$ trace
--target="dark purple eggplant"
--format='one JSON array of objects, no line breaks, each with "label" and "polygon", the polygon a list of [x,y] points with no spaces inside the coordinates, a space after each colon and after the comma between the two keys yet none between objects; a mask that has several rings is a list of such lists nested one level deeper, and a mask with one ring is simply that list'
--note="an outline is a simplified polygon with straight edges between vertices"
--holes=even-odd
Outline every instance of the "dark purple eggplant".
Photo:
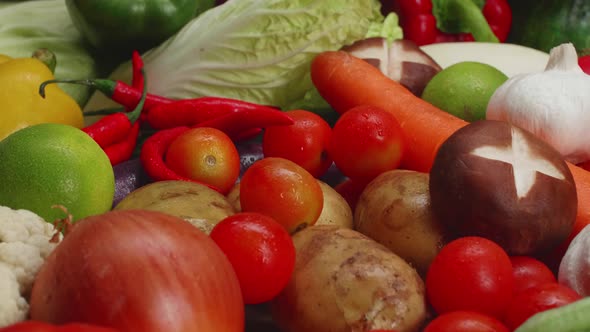
[{"label": "dark purple eggplant", "polygon": [[333,187],[345,181],[347,178],[336,166],[333,162],[332,164],[328,169],[319,179],[329,185]]},{"label": "dark purple eggplant", "polygon": [[245,307],[245,315],[246,321],[245,332],[281,332],[277,326],[274,322],[269,307],[269,303],[261,303],[263,304],[247,305]]},{"label": "dark purple eggplant", "polygon": [[115,178],[115,193],[113,201],[113,207],[117,205],[124,197],[134,190],[151,182],[150,178],[148,176],[144,171],[139,158],[135,158],[118,164],[113,167]]},{"label": "dark purple eggplant", "polygon": [[236,146],[240,155],[240,178],[249,167],[255,162],[260,159],[264,157],[262,145],[261,143],[253,141],[237,142]]}]

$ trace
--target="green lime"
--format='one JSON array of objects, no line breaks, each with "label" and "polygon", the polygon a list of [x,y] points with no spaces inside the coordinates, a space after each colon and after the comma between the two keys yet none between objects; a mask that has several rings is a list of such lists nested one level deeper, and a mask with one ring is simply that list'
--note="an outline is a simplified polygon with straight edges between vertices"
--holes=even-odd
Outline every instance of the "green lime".
[{"label": "green lime", "polygon": [[65,217],[64,211],[52,206],[57,205],[64,206],[76,221],[87,216],[103,213],[111,209],[114,193],[114,173],[108,157],[97,143],[84,132],[75,127],[61,124],[46,123],[30,126],[13,133],[0,142],[0,176],[2,180],[0,188],[0,204],[14,209],[26,209],[34,212],[49,222]]},{"label": "green lime", "polygon": [[508,78],[503,72],[492,66],[484,63],[469,61],[454,64],[440,71],[429,81],[424,90],[421,97],[425,100],[443,110],[469,122],[485,119],[486,108],[491,97],[497,88],[505,82]]}]

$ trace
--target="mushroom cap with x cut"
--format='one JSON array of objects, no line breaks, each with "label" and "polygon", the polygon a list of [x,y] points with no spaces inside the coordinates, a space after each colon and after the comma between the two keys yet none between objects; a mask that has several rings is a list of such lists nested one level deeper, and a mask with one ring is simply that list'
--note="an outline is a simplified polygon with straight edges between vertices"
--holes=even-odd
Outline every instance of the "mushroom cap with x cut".
[{"label": "mushroom cap with x cut", "polygon": [[574,182],[569,169],[560,154],[550,146],[527,131],[505,122],[486,120],[472,123],[459,130],[441,145],[430,173],[430,188],[433,212],[438,219],[459,235],[474,235],[488,237],[501,245],[511,254],[530,254],[550,251],[566,239],[573,229],[577,210],[577,197]]}]

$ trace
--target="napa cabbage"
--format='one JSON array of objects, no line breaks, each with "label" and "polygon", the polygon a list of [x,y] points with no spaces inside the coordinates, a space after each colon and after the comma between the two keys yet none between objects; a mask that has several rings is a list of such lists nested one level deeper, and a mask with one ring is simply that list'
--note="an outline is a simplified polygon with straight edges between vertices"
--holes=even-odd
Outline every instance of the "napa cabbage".
[{"label": "napa cabbage", "polygon": [[[309,70],[312,59],[320,52],[339,49],[343,46],[372,34],[386,35],[390,38],[400,38],[401,32],[396,19],[385,21],[380,11],[379,0],[232,0],[209,10],[192,20],[176,34],[162,44],[142,54],[149,83],[147,91],[174,99],[193,98],[203,96],[220,96],[286,108],[302,98],[313,89]],[[111,74],[111,78],[129,82],[131,78],[131,67],[128,62],[121,65]],[[104,108],[112,106],[104,96],[96,92],[85,110]],[[308,98],[312,101],[324,102],[316,98]]]}]

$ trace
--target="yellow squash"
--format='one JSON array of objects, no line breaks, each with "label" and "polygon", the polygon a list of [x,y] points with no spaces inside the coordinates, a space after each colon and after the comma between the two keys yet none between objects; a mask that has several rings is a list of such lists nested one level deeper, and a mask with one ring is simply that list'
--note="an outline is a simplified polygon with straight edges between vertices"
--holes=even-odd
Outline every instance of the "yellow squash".
[{"label": "yellow squash", "polygon": [[12,58],[0,54],[0,141],[16,130],[32,125],[42,123],[61,123],[81,128],[84,124],[83,113],[77,102],[57,86],[53,84],[46,86],[46,98],[39,96],[39,87],[42,82],[53,79],[53,74],[45,64],[36,58]]}]

